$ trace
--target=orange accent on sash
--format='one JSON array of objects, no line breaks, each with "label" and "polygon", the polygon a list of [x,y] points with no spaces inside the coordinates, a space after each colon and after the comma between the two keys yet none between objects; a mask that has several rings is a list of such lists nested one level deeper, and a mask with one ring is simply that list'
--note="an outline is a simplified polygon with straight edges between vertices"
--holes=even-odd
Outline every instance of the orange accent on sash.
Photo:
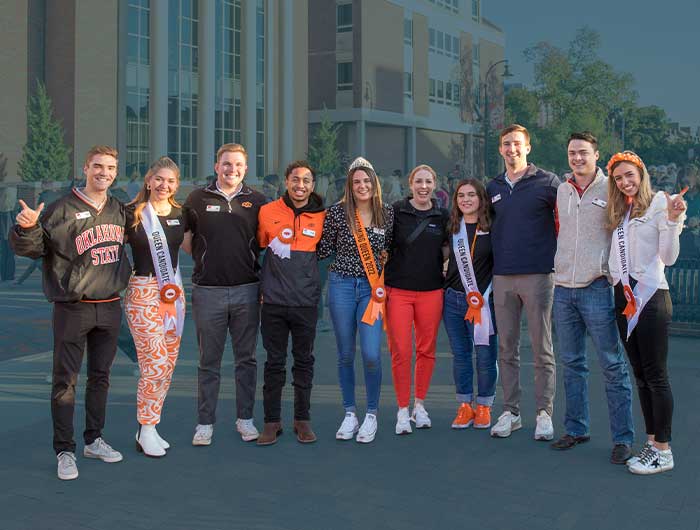
[{"label": "orange accent on sash", "polygon": [[465,320],[470,321],[475,325],[481,324],[481,310],[484,305],[484,300],[481,294],[477,291],[472,291],[467,294],[468,311],[465,316]]},{"label": "orange accent on sash", "polygon": [[[355,213],[356,229],[353,233],[358,250],[359,256],[372,290],[372,295],[361,321],[369,325],[374,325],[377,319],[384,314],[385,308],[386,293],[384,285],[384,271],[379,275],[377,264],[370,243],[358,212],[356,209]],[[383,319],[383,326],[386,327],[385,319]]]},{"label": "orange accent on sash", "polygon": [[623,288],[625,299],[628,301],[622,313],[626,316],[627,319],[631,318],[636,312],[636,302],[633,291],[629,285],[625,285]]}]

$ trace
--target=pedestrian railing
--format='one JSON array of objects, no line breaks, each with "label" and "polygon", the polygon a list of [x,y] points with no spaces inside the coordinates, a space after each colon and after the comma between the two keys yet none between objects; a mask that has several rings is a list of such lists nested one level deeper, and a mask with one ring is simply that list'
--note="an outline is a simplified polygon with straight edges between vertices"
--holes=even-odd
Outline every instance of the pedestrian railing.
[{"label": "pedestrian railing", "polygon": [[679,259],[673,266],[666,268],[666,275],[669,285],[671,298],[673,303],[673,327],[675,331],[687,331],[693,334],[700,334],[700,259]]}]

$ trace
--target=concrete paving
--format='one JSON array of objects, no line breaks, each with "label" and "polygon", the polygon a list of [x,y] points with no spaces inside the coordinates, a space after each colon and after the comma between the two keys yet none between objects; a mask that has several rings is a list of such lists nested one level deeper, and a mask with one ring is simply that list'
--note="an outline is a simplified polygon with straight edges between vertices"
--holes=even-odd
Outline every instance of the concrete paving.
[{"label": "concrete paving", "polygon": [[[210,447],[191,447],[191,438],[196,420],[196,343],[191,317],[187,321],[180,358],[158,431],[173,445],[165,459],[148,459],[134,451],[136,367],[121,353],[114,364],[105,438],[124,454],[124,461],[115,465],[78,457],[80,479],[64,483],[56,478],[46,377],[51,372],[51,308],[41,294],[38,270],[23,286],[0,283],[0,467],[4,487],[0,496],[0,530],[223,529],[263,530],[480,528],[485,529],[625,529],[700,530],[700,457],[691,444],[699,438],[700,339],[672,337],[669,362],[675,399],[673,451],[677,469],[657,476],[639,477],[608,463],[611,444],[600,371],[591,355],[591,442],[562,453],[532,439],[535,418],[531,353],[526,335],[523,339],[523,428],[508,439],[491,439],[486,431],[449,429],[455,410],[450,353],[444,329],[439,336],[437,365],[426,404],[434,428],[399,437],[394,434],[395,404],[388,353],[383,353],[383,382],[377,439],[370,445],[336,441],[333,437],[343,414],[337,380],[333,331],[319,332],[316,343],[316,372],[312,401],[313,426],[319,438],[317,444],[299,445],[292,432],[292,387],[283,394],[284,434],[275,446],[261,447],[241,441],[234,428],[233,360],[229,345],[223,369],[224,379],[213,443]],[[265,354],[259,341],[256,425],[262,427],[262,376]],[[84,421],[82,377],[75,422],[80,456]],[[555,435],[562,434],[563,390],[560,376],[555,407]],[[644,427],[635,394],[635,420],[638,432]],[[364,388],[358,385],[359,409],[363,412]],[[500,388],[493,415],[500,413]],[[363,382],[358,354],[358,384]],[[18,260],[19,273],[29,261]],[[184,277],[190,274],[191,264],[186,263]]]}]

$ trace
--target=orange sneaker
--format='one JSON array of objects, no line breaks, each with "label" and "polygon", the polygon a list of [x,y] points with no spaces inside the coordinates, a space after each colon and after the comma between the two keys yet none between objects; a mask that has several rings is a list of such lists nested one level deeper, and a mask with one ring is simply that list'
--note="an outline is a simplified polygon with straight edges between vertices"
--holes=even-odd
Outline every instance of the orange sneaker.
[{"label": "orange sneaker", "polygon": [[473,427],[477,429],[488,429],[491,425],[491,407],[484,405],[479,404],[477,407],[474,420]]},{"label": "orange sneaker", "polygon": [[474,411],[469,403],[462,403],[459,408],[456,416],[452,424],[452,429],[465,429],[469,427],[473,424],[474,420]]}]

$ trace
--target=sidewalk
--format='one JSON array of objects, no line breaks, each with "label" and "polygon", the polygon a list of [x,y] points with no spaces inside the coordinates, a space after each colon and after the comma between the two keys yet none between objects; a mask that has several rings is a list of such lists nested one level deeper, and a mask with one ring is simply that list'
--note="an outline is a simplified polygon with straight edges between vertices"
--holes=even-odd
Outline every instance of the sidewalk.
[{"label": "sidewalk", "polygon": [[[410,530],[441,528],[518,529],[700,529],[700,455],[690,444],[700,436],[696,411],[700,378],[699,339],[674,337],[671,341],[670,368],[676,403],[673,447],[677,470],[656,476],[639,477],[607,462],[611,448],[601,375],[594,359],[591,366],[592,441],[567,452],[557,452],[532,439],[535,418],[531,353],[527,337],[523,337],[523,429],[504,440],[490,438],[487,431],[449,429],[455,410],[449,347],[443,330],[440,335],[436,368],[426,405],[434,428],[399,437],[394,434],[395,404],[388,353],[382,356],[384,374],[377,441],[367,445],[333,439],[343,414],[337,381],[333,332],[318,333],[316,344],[316,371],[312,401],[312,418],[319,442],[306,446],[297,443],[291,429],[292,393],[289,385],[283,396],[284,434],[276,445],[265,448],[241,441],[234,428],[233,360],[229,345],[222,370],[224,376],[213,443],[210,447],[191,447],[191,438],[196,420],[196,347],[192,320],[188,317],[180,358],[159,431],[173,446],[164,459],[146,459],[134,449],[136,379],[131,362],[119,353],[113,371],[105,438],[125,455],[123,463],[109,464],[78,457],[80,479],[63,483],[56,478],[56,461],[51,448],[51,427],[46,376],[51,370],[50,307],[38,293],[37,273],[20,289],[0,285],[0,427],[0,473],[6,485],[0,497],[0,530],[61,529],[178,529],[309,530],[375,528]],[[82,452],[84,376],[80,380],[76,411],[77,452]],[[256,426],[262,428],[262,376],[265,354],[259,342]],[[555,407],[555,432],[561,434],[564,409],[560,376]],[[640,440],[643,425],[635,393],[635,420]],[[359,410],[364,413],[364,387],[357,386]],[[493,415],[500,413],[500,387]],[[363,382],[358,353],[358,385]]]}]

